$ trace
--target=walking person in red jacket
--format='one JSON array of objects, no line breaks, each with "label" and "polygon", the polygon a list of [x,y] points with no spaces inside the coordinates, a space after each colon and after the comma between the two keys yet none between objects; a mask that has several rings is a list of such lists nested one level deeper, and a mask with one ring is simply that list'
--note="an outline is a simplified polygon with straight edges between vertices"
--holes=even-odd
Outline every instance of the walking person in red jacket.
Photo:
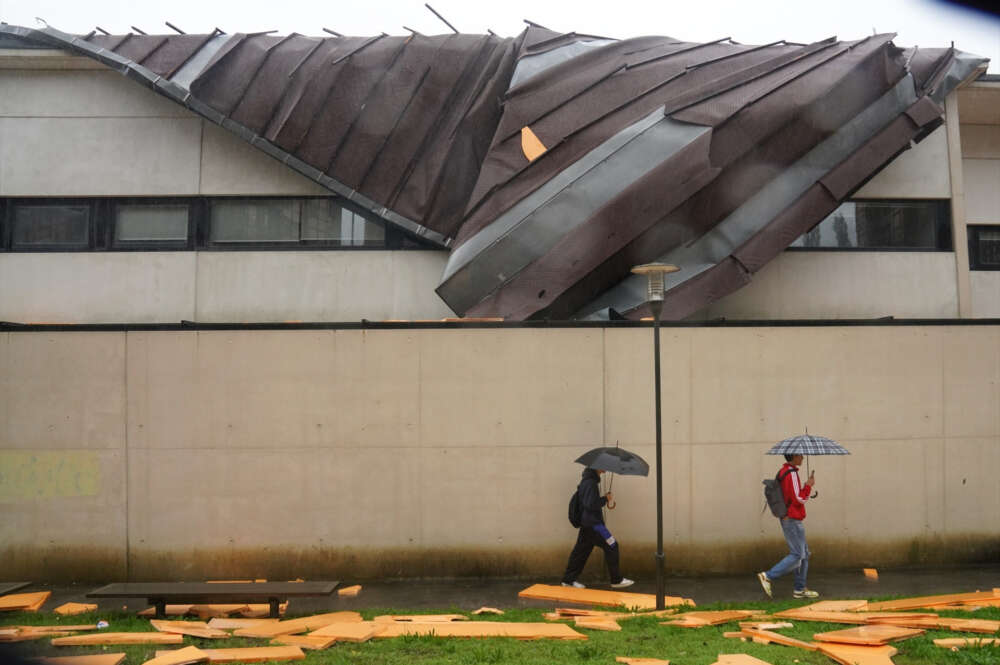
[{"label": "walking person in red jacket", "polygon": [[787,510],[787,515],[781,519],[782,530],[789,548],[789,553],[769,570],[756,574],[763,589],[768,596],[772,597],[772,581],[793,570],[795,571],[793,597],[798,598],[816,598],[819,594],[815,591],[808,589],[806,583],[810,551],[807,544],[803,522],[806,516],[805,503],[809,498],[815,484],[814,473],[810,474],[805,484],[801,484],[798,473],[798,468],[804,459],[801,454],[785,454],[786,462],[778,473]]}]

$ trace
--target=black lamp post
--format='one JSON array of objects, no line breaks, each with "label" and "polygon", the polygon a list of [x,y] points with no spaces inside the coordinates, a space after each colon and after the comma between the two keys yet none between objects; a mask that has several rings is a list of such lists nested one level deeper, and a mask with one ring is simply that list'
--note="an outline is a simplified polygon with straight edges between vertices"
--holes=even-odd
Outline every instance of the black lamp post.
[{"label": "black lamp post", "polygon": [[664,298],[664,275],[680,270],[677,266],[661,263],[650,263],[634,267],[631,272],[647,276],[648,281],[647,300],[653,314],[654,356],[655,443],[656,449],[656,501],[657,523],[657,547],[656,556],[657,576],[656,609],[665,609],[665,584],[663,540],[662,491],[662,442],[659,322]]}]

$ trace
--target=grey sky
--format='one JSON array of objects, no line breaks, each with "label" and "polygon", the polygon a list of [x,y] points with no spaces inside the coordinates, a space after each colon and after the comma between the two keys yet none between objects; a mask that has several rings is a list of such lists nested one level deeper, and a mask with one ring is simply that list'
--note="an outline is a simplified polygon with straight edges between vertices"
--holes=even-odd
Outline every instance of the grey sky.
[{"label": "grey sky", "polygon": [[[729,36],[742,43],[759,44],[785,39],[806,43],[835,35],[842,39],[856,39],[877,32],[898,32],[896,43],[901,46],[946,47],[953,41],[958,49],[991,58],[990,73],[1000,73],[1000,20],[930,0],[827,0],[823,3],[779,0],[684,2],[561,0],[505,0],[496,4],[462,0],[431,0],[431,4],[462,32],[485,32],[488,28],[503,36],[512,36],[524,29],[523,18],[553,29],[621,38],[650,34],[667,35],[690,41],[707,41]],[[352,35],[405,34],[404,25],[429,35],[448,31],[424,6],[422,0],[337,0],[326,2],[240,0],[175,0],[171,2],[139,3],[127,0],[0,0],[0,21],[34,27],[36,16],[66,32],[87,32],[97,25],[113,33],[128,32],[133,25],[149,33],[169,31],[163,24],[168,20],[188,32],[206,32],[217,26],[228,32],[274,30],[320,35],[323,27]]]}]

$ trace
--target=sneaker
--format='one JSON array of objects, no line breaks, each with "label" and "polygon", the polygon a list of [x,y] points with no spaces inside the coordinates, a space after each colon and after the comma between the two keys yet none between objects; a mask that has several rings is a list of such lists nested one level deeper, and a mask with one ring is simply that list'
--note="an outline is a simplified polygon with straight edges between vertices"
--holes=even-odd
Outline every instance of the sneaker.
[{"label": "sneaker", "polygon": [[610,584],[612,588],[625,588],[630,586],[634,584],[633,580],[623,577],[619,582]]},{"label": "sneaker", "polygon": [[764,591],[769,598],[773,598],[772,591],[771,582],[767,576],[765,572],[760,572],[756,575]]},{"label": "sneaker", "polygon": [[793,590],[793,598],[815,598],[819,597],[818,592],[810,589],[805,589],[801,590]]},{"label": "sneaker", "polygon": [[579,589],[583,589],[586,588],[585,585],[577,581],[573,581],[572,583],[563,582],[560,584],[564,587],[571,587]]}]

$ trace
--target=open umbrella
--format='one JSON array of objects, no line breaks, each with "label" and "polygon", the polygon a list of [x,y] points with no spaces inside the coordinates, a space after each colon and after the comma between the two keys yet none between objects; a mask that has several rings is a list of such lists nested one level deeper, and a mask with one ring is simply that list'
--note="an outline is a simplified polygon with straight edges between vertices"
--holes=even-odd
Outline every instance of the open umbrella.
[{"label": "open umbrella", "polygon": [[590,468],[606,471],[623,475],[634,475],[647,476],[649,471],[649,465],[639,456],[624,449],[616,447],[598,447],[585,453],[574,461]]},{"label": "open umbrella", "polygon": [[805,456],[814,455],[849,455],[849,451],[829,438],[808,434],[803,434],[788,438],[776,444],[764,454],[773,455],[800,454]]}]

